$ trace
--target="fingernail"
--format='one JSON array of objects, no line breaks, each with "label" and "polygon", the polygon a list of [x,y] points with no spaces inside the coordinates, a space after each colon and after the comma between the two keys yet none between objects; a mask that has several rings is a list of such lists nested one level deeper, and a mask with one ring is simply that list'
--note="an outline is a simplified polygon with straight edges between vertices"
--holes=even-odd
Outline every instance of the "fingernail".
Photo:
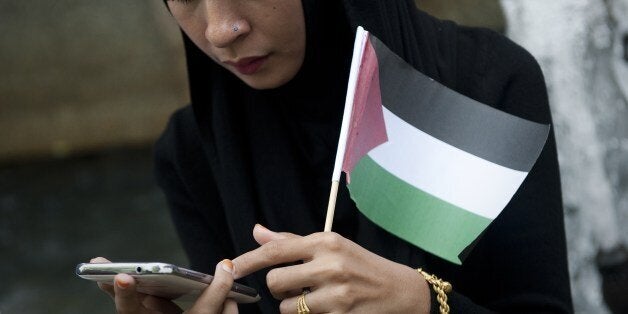
[{"label": "fingernail", "polygon": [[119,288],[126,289],[129,285],[130,283],[129,282],[125,282],[121,280],[117,279],[116,278],[115,283]]},{"label": "fingernail", "polygon": [[262,225],[258,223],[258,224],[255,225],[255,227],[260,228],[264,230],[268,230],[267,228]]},{"label": "fingernail", "polygon": [[221,263],[222,269],[231,274],[233,274],[233,269],[234,267],[232,261],[228,259],[224,259]]}]

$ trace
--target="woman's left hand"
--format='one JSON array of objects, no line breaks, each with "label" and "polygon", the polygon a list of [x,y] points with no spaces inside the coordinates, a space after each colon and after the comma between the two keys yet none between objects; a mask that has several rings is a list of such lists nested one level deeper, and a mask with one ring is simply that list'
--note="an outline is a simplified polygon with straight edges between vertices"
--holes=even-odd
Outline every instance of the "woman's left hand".
[{"label": "woman's left hand", "polygon": [[267,274],[267,286],[275,298],[282,300],[280,307],[281,313],[297,313],[297,300],[303,288],[308,288],[312,291],[305,297],[306,303],[312,313],[429,313],[430,303],[429,287],[424,278],[415,270],[407,266],[390,261],[371,252],[351,241],[333,232],[317,233],[302,237],[293,234],[273,232],[257,224],[253,231],[254,238],[261,246],[234,259],[234,275],[236,279],[270,266],[300,261],[303,264],[274,268]]}]

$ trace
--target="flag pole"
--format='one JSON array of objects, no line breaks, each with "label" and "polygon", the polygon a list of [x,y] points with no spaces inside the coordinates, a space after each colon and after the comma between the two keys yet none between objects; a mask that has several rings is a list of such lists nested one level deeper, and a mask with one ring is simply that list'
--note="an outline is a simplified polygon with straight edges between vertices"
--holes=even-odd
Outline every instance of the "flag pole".
[{"label": "flag pole", "polygon": [[358,26],[355,40],[348,84],[344,111],[335,162],[332,178],[332,182],[324,229],[325,232],[331,232],[333,221],[342,166],[345,154],[351,119],[356,86],[363,53],[368,33],[360,26]]}]

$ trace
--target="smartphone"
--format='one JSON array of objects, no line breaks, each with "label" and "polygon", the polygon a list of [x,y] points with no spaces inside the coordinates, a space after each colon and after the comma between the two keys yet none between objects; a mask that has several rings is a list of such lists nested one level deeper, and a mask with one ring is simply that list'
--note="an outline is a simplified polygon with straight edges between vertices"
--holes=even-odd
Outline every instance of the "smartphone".
[{"label": "smartphone", "polygon": [[[135,278],[138,292],[152,295],[168,299],[185,306],[193,303],[206,287],[211,283],[213,276],[166,263],[153,262],[149,263],[132,262],[124,263],[82,263],[77,265],[76,273],[79,277],[93,281],[113,284],[113,277],[119,273],[125,273]],[[235,282],[227,297],[239,303],[252,303],[260,300],[260,296],[255,289]]]}]

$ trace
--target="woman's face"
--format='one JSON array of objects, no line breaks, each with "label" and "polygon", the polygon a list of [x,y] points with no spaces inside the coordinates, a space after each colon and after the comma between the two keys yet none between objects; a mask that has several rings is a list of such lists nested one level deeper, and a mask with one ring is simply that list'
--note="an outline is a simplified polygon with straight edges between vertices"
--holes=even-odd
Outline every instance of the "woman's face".
[{"label": "woman's face", "polygon": [[234,74],[248,85],[256,89],[266,89],[278,87],[286,83],[294,77],[301,67],[305,54],[305,24],[301,0],[169,0],[168,5],[176,21],[192,41],[214,61]]}]

